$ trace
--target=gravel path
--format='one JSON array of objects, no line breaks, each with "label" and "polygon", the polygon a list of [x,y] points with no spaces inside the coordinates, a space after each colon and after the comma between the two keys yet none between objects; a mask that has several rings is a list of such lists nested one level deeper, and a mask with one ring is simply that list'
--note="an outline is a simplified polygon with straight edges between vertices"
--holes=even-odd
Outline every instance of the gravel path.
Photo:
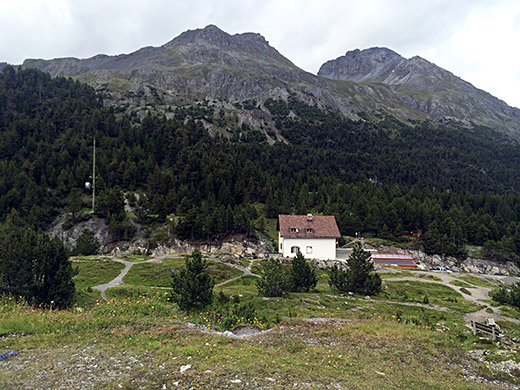
[{"label": "gravel path", "polygon": [[[460,280],[455,275],[446,273],[435,273],[435,275],[441,279],[441,282],[429,279],[414,277],[403,277],[384,279],[388,281],[419,281],[433,283],[441,283],[461,293],[465,299],[474,303],[485,306],[481,309],[474,312],[464,314],[463,318],[470,327],[471,321],[475,321],[485,323],[487,318],[493,317],[496,320],[508,321],[520,324],[520,320],[513,318],[504,316],[494,310],[496,310],[483,301],[491,299],[489,293],[493,288],[472,285],[469,289],[472,295],[468,295],[461,291],[461,287],[456,286],[450,283],[452,280]],[[487,313],[488,308],[494,311],[491,313]]]},{"label": "gravel path", "polygon": [[94,286],[92,289],[100,291],[101,298],[107,301],[108,299],[106,295],[106,290],[110,288],[119,286],[119,285],[123,284],[122,280],[129,271],[131,267],[135,264],[144,263],[161,263],[163,259],[159,257],[143,261],[138,262],[134,262],[126,260],[116,258],[112,258],[113,261],[121,263],[125,266],[117,277],[107,283]]},{"label": "gravel path", "polygon": [[[183,256],[173,255],[163,255],[144,261],[134,262],[114,257],[111,257],[113,261],[121,263],[125,266],[121,271],[119,275],[109,282],[107,283],[94,286],[93,289],[100,291],[101,298],[107,301],[106,290],[110,288],[119,286],[123,284],[123,279],[134,264],[147,263],[161,263],[164,258],[178,258]],[[229,279],[215,285],[215,287],[218,287],[236,280],[247,275],[257,277],[260,275],[254,274],[251,270],[252,266],[254,265],[255,259],[251,259],[247,267],[237,264],[222,262],[218,257],[210,257],[211,260],[220,262],[237,269],[243,272],[243,274]]]},{"label": "gravel path", "polygon": [[[233,278],[224,281],[215,285],[215,287],[218,287],[228,283],[232,282],[241,278],[248,275],[249,276],[260,277],[259,275],[255,274],[251,271],[251,269],[253,265],[256,260],[255,259],[251,259],[248,266],[246,267],[245,267],[241,265],[230,263],[225,263],[225,264],[237,269],[243,271],[243,274]],[[214,259],[211,260],[219,261],[220,260]]]}]

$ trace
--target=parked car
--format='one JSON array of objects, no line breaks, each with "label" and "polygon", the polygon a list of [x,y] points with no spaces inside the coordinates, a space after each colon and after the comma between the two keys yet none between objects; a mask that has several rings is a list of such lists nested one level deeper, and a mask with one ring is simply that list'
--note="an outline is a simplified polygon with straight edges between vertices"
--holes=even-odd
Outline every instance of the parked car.
[{"label": "parked car", "polygon": [[452,273],[452,271],[444,267],[439,267],[431,269],[432,271],[437,272],[441,272]]}]

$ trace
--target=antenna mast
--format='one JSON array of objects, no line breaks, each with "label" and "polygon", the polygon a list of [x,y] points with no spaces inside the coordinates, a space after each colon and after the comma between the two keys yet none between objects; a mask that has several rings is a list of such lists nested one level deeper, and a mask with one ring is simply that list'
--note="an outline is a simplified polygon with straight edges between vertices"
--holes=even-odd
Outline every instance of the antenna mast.
[{"label": "antenna mast", "polygon": [[95,169],[96,165],[95,161],[96,153],[96,141],[94,136],[93,143],[93,172],[92,176],[93,180],[92,191],[92,213],[94,213],[95,209],[95,186],[96,178]]}]

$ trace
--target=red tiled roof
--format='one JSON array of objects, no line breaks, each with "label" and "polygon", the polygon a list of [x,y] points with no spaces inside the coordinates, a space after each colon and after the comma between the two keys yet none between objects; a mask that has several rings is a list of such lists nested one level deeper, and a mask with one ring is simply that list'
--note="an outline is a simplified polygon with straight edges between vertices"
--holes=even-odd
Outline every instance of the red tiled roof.
[{"label": "red tiled roof", "polygon": [[337,238],[341,236],[334,216],[312,216],[312,220],[308,219],[307,215],[278,215],[279,225],[279,230],[282,237],[287,238]]}]

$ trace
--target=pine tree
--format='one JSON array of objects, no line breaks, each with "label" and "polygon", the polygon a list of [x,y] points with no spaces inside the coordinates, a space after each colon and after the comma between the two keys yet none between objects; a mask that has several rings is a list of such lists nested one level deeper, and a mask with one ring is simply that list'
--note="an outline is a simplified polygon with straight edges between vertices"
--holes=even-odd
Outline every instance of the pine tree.
[{"label": "pine tree", "polygon": [[373,273],[374,267],[369,254],[371,253],[364,251],[359,244],[353,251],[347,260],[347,269],[343,269],[335,265],[329,270],[329,285],[333,288],[341,292],[351,292],[359,294],[374,295],[378,293],[381,289],[381,279],[378,274]]},{"label": "pine tree", "polygon": [[297,254],[293,260],[290,274],[291,286],[291,291],[298,292],[308,292],[317,285],[317,279],[315,270],[305,259],[302,253],[299,250]]},{"label": "pine tree", "polygon": [[85,255],[85,256],[97,254],[100,248],[100,244],[98,239],[94,236],[93,232],[88,229],[84,228],[81,233],[76,242],[73,252],[74,255]]},{"label": "pine tree", "polygon": [[186,310],[203,307],[211,304],[213,297],[213,290],[214,284],[210,276],[207,272],[207,262],[203,260],[201,252],[196,249],[191,254],[185,258],[185,266],[179,270],[173,271],[172,278],[173,300],[178,304],[181,309]]},{"label": "pine tree", "polygon": [[63,308],[70,307],[74,301],[75,288],[73,277],[76,272],[69,260],[69,252],[58,238],[50,239],[46,234],[36,232],[23,224],[16,213],[12,213],[7,219],[6,223],[0,227],[0,239],[3,244],[0,248],[0,292],[22,297],[33,304]]},{"label": "pine tree", "polygon": [[259,294],[268,297],[283,297],[289,289],[290,285],[290,280],[284,272],[281,262],[277,259],[268,259],[263,269],[261,277],[257,282],[257,287]]}]

